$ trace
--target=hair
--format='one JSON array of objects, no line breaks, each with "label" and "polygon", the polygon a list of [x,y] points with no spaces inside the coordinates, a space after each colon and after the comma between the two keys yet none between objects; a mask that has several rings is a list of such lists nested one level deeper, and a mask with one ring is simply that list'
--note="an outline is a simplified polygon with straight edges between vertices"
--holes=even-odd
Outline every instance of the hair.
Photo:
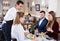
[{"label": "hair", "polygon": [[44,13],[45,15],[45,11],[40,11],[40,13]]},{"label": "hair", "polygon": [[14,21],[14,24],[19,24],[20,22],[20,18],[24,16],[24,13],[22,12],[17,12],[16,17]]},{"label": "hair", "polygon": [[56,20],[55,13],[54,11],[50,11],[49,14],[53,17],[53,21],[55,21]]},{"label": "hair", "polygon": [[55,12],[54,11],[50,11],[49,14],[54,18],[52,19],[54,20],[50,21],[49,20],[48,27],[51,27],[51,29],[54,23],[55,20],[56,22]]},{"label": "hair", "polygon": [[19,0],[15,3],[18,5],[21,3],[22,4],[24,4],[24,2]]}]

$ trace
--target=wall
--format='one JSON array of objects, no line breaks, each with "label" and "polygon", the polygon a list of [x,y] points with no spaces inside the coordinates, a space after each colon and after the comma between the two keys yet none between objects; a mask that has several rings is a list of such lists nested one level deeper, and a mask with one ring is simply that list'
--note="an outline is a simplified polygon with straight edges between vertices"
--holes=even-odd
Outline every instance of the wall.
[{"label": "wall", "polygon": [[[15,6],[15,4],[17,0],[8,0],[10,3],[10,8],[14,6]],[[3,6],[2,4],[3,0],[0,0],[0,14],[2,14]]]},{"label": "wall", "polygon": [[60,17],[60,0],[49,0],[49,11],[51,11],[52,10],[56,12],[56,17]]},{"label": "wall", "polygon": [[57,15],[60,15],[58,14],[57,13],[57,8],[59,7],[57,3],[59,2],[56,0],[49,0],[49,7],[48,11],[54,11],[56,14],[56,17],[59,17]]},{"label": "wall", "polygon": [[48,2],[49,6],[49,7],[48,11],[52,11],[50,10],[57,12],[57,0],[49,0],[49,4]]},{"label": "wall", "polygon": [[57,5],[57,12],[56,16],[59,17],[60,17],[60,0],[56,1],[58,2]]},{"label": "wall", "polygon": [[[53,11],[56,12],[56,17],[60,17],[60,0],[47,0],[49,1],[45,0],[45,4],[49,3],[48,4],[48,12],[46,10],[46,8],[42,7],[41,6],[41,0],[34,0],[35,4],[40,4],[40,11],[36,11],[35,8],[35,6],[31,8],[33,8],[32,13],[30,10],[31,13],[37,15],[37,16],[41,13],[38,13],[42,10],[45,10],[47,13],[46,12],[46,17],[49,11]],[[30,7],[32,4],[31,5],[32,1],[32,0],[28,1],[30,2]]]},{"label": "wall", "polygon": [[[32,11],[29,11],[30,13],[37,16],[38,18],[39,16],[41,10],[43,10],[47,12],[45,7],[43,7],[41,6],[41,2],[42,0],[29,0],[29,4],[31,8],[32,7]],[[32,1],[34,1],[35,4],[40,4],[40,11],[37,11],[36,12],[35,6],[32,6]],[[49,3],[47,2],[49,1],[45,0],[45,4]],[[29,7],[29,9],[30,9],[30,8]]]},{"label": "wall", "polygon": [[10,8],[14,6],[15,6],[17,0],[9,0],[10,2]]},{"label": "wall", "polygon": [[4,0],[0,0],[0,15],[2,12],[2,1]]},{"label": "wall", "polygon": [[[48,3],[49,8],[48,11],[51,11],[52,10],[56,12],[56,17],[60,17],[60,0],[47,0],[49,1],[45,0],[46,4]],[[40,11],[36,11],[35,9],[35,5],[33,8],[32,4],[31,4],[33,0],[23,0],[25,4],[24,3],[24,7],[25,11],[24,9],[25,13],[30,13],[34,14],[38,16],[40,13],[38,13],[42,10],[44,10],[47,11],[45,10],[47,9],[40,7]],[[17,0],[9,0],[10,2],[10,9],[13,5],[14,7]],[[0,13],[2,13],[2,9],[3,5],[2,7],[2,1],[4,0],[0,0]],[[41,0],[34,0],[35,4],[40,4],[41,7]],[[29,2],[29,9],[27,6],[27,2]],[[30,11],[30,7],[32,7],[32,11]]]},{"label": "wall", "polygon": [[28,9],[27,4],[28,0],[22,0],[24,3],[24,10],[25,14],[28,14]]}]

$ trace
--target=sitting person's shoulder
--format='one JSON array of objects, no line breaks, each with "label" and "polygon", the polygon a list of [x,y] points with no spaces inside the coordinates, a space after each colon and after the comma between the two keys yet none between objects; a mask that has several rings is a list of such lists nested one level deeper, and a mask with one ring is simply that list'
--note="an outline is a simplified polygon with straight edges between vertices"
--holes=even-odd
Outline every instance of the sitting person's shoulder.
[{"label": "sitting person's shoulder", "polygon": [[43,20],[48,21],[46,18]]},{"label": "sitting person's shoulder", "polygon": [[55,19],[54,24],[58,24],[58,23]]}]

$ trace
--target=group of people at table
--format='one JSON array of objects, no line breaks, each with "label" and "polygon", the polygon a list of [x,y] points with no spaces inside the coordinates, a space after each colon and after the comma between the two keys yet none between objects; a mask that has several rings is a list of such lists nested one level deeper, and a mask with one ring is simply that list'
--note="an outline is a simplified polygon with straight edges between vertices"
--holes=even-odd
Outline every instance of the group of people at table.
[{"label": "group of people at table", "polygon": [[[21,11],[23,8],[24,2],[22,1],[17,1],[16,4],[16,6],[9,9],[6,14],[3,21],[2,26],[2,30],[5,37],[5,40],[7,41],[11,41],[11,38],[16,38],[18,40],[16,41],[37,41],[37,39],[33,39],[31,40],[27,39],[27,40],[25,38],[29,33],[28,34],[29,30],[27,28],[28,32],[25,32],[24,27],[22,24],[24,23],[25,19],[24,12],[21,12]],[[48,19],[45,18],[45,13],[46,15],[45,11],[40,11],[40,16],[39,14],[40,17],[38,21],[37,20],[38,24],[34,26],[36,32],[41,33],[43,33],[49,36],[50,37],[51,37],[57,41],[58,41],[58,37],[59,25],[56,20],[55,13],[56,12],[52,11],[48,12]]]}]

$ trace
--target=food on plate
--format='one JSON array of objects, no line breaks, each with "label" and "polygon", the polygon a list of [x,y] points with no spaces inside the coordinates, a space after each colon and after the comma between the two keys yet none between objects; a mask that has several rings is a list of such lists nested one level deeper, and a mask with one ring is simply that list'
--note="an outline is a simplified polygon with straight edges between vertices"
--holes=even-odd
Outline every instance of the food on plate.
[{"label": "food on plate", "polygon": [[31,39],[35,38],[35,35],[31,34],[28,34],[27,37]]}]

